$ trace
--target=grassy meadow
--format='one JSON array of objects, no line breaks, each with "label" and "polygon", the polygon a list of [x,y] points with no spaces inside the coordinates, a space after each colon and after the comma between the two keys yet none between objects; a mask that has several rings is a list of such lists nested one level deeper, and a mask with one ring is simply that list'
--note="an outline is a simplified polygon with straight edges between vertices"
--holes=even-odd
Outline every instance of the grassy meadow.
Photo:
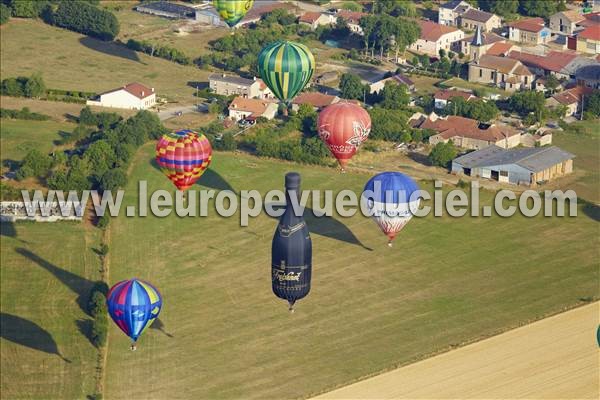
[{"label": "grassy meadow", "polygon": [[139,82],[156,89],[159,96],[175,100],[191,100],[194,89],[187,82],[207,81],[208,73],[193,66],[182,66],[169,61],[137,53],[115,43],[104,42],[66,30],[50,26],[38,20],[12,19],[1,28],[2,61],[0,71],[3,78],[30,75],[35,72],[41,73],[47,86],[51,88],[97,92],[102,92],[116,88],[130,82]]},{"label": "grassy meadow", "polygon": [[92,249],[100,245],[100,231],[75,222],[49,223],[1,223],[0,265],[1,329],[0,363],[1,375],[0,390],[3,399],[83,399],[95,392],[96,366],[97,351],[87,337],[92,321],[82,309],[93,281],[100,279],[100,260]]},{"label": "grassy meadow", "polygon": [[[239,227],[239,218],[220,218],[210,206],[209,217],[118,217],[112,221],[110,231],[110,284],[134,276],[148,280],[157,286],[165,299],[159,326],[147,331],[134,354],[128,350],[128,339],[116,328],[111,326],[105,392],[106,399],[219,398],[245,398],[272,399],[305,397],[426,356],[536,319],[598,296],[598,258],[590,239],[597,236],[597,222],[582,212],[575,218],[498,218],[415,218],[398,237],[393,248],[387,248],[385,237],[373,222],[361,216],[308,219],[313,242],[313,277],[311,294],[299,303],[295,314],[288,314],[287,306],[270,292],[270,242],[277,222],[264,214],[252,220],[247,228]],[[339,174],[337,170],[257,159],[249,156],[215,153],[211,167],[197,188],[268,191],[282,188],[284,173],[293,169],[302,173],[304,189],[360,190],[370,175],[354,173]],[[124,203],[137,206],[136,189],[138,180],[147,180],[149,193],[157,189],[173,190],[170,182],[149,162],[153,157],[153,145],[145,145],[137,155]],[[492,204],[489,192],[482,192],[482,204]]]},{"label": "grassy meadow", "polygon": [[0,158],[3,162],[6,160],[13,160],[20,161],[31,149],[37,149],[44,153],[50,153],[55,146],[53,141],[61,139],[60,132],[71,132],[77,126],[72,123],[49,121],[40,121],[20,120],[0,119]]},{"label": "grassy meadow", "polygon": [[600,203],[600,126],[597,120],[574,122],[570,126],[582,129],[580,133],[576,133],[571,130],[564,132],[555,132],[553,135],[553,144],[576,155],[574,162],[574,173],[573,177],[569,177],[570,182],[565,186],[576,191],[579,197],[596,203]]}]

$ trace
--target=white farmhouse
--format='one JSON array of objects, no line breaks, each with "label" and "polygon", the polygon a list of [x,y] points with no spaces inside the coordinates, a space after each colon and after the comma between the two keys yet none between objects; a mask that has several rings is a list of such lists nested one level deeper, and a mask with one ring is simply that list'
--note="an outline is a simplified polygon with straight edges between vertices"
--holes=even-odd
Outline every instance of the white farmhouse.
[{"label": "white farmhouse", "polygon": [[85,104],[107,107],[130,109],[136,109],[140,110],[150,108],[156,104],[156,94],[154,88],[149,88],[139,83],[130,83],[122,87],[100,94],[93,100],[88,100]]}]

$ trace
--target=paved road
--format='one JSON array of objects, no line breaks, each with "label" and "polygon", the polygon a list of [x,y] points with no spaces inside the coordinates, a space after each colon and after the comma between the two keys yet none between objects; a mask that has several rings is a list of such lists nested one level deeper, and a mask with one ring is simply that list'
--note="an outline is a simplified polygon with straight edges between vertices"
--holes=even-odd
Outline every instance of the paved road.
[{"label": "paved road", "polygon": [[471,399],[598,399],[600,372],[600,350],[596,341],[596,332],[600,317],[600,303],[594,303],[534,323],[467,346],[357,383],[322,395],[316,399],[448,399],[452,398]]},{"label": "paved road", "polygon": [[162,121],[177,117],[177,112],[181,112],[182,114],[186,114],[194,112],[203,111],[207,111],[207,107],[205,104],[201,104],[198,106],[194,105],[182,106],[173,106],[161,107],[158,113],[159,119]]}]

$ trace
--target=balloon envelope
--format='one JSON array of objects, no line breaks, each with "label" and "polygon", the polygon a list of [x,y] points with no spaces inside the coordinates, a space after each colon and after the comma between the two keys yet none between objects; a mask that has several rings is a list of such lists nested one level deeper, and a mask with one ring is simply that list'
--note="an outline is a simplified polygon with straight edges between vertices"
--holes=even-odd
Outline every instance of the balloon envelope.
[{"label": "balloon envelope", "polygon": [[235,26],[246,14],[253,6],[254,0],[213,0],[213,5],[221,18],[221,19],[231,27]]},{"label": "balloon envelope", "polygon": [[415,193],[420,189],[414,180],[408,176],[398,172],[383,172],[372,177],[365,186],[362,196],[363,201],[365,201],[373,219],[387,236],[390,242],[394,239],[397,233],[409,222],[413,215],[418,209],[420,202]]},{"label": "balloon envelope", "polygon": [[159,314],[162,306],[162,299],[160,294],[156,288],[149,283],[134,278],[134,279],[122,281],[114,285],[107,294],[107,303],[110,316],[120,329],[135,342],[142,333],[155,321]]},{"label": "balloon envelope", "polygon": [[258,71],[261,78],[277,98],[284,102],[288,102],[296,96],[306,85],[310,81],[315,69],[315,61],[314,57],[308,48],[302,44],[289,41],[277,41],[263,48],[258,57]]},{"label": "balloon envelope", "polygon": [[367,139],[371,129],[371,120],[368,112],[358,105],[353,103],[341,102],[329,106],[322,110],[319,115],[317,124],[319,136],[322,139],[339,162],[341,167],[344,168],[350,159],[356,152],[359,146]]},{"label": "balloon envelope", "polygon": [[212,149],[210,143],[207,138],[203,135],[190,130],[181,130],[176,132],[163,135],[156,145],[156,160],[162,171],[175,185],[180,190],[185,190],[192,186],[202,175],[209,165],[212,157]]}]

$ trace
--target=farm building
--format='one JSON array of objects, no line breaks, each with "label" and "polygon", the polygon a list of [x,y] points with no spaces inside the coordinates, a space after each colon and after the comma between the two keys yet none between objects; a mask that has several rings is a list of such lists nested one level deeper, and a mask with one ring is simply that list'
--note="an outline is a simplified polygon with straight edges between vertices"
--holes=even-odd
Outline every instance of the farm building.
[{"label": "farm building", "polygon": [[158,2],[144,3],[135,7],[136,11],[163,17],[175,19],[195,19],[196,15],[196,10],[192,7],[180,4],[171,3],[166,1],[156,1]]},{"label": "farm building", "polygon": [[506,149],[496,146],[491,146],[484,149],[472,152],[452,160],[452,173],[481,177],[508,183],[516,184],[535,185],[571,173],[573,169],[573,161],[574,155],[554,146],[548,147],[542,147],[510,149]]},{"label": "farm building", "polygon": [[149,88],[139,83],[130,83],[119,88],[99,94],[96,99],[88,100],[85,104],[107,107],[130,109],[137,109],[139,110],[151,108],[156,104],[156,94],[154,88]]},{"label": "farm building", "polygon": [[462,97],[465,101],[476,100],[478,96],[476,96],[470,92],[459,90],[438,90],[434,95],[434,107],[437,109],[444,109],[453,97]]},{"label": "farm building", "polygon": [[588,65],[578,69],[576,72],[576,81],[578,86],[584,86],[596,89],[600,89],[600,64],[596,64],[592,65]]},{"label": "farm building", "polygon": [[340,101],[340,97],[325,94],[317,92],[304,92],[299,95],[293,100],[292,105],[292,109],[297,111],[300,105],[305,104],[311,105],[317,111],[329,105],[334,104]]},{"label": "farm building", "polygon": [[414,82],[407,77],[401,74],[397,74],[390,77],[382,79],[378,81],[374,82],[369,85],[369,89],[371,94],[381,92],[385,86],[386,83],[389,82],[406,85],[408,90],[412,92],[415,88]]},{"label": "farm building", "polygon": [[438,143],[446,143],[451,140],[456,146],[468,149],[482,149],[492,145],[500,146],[510,148],[520,145],[520,133],[508,125],[500,124],[485,124],[475,120],[459,116],[450,115],[445,117],[440,117],[433,113],[428,116],[418,113],[408,121],[412,128],[435,130],[438,134],[429,137],[429,143],[435,145]]},{"label": "farm building", "polygon": [[248,98],[272,98],[273,94],[272,93],[262,80],[255,77],[252,79],[248,79],[237,76],[224,74],[211,74],[209,77],[209,87],[211,91],[217,94],[227,96],[232,95],[236,95]]},{"label": "farm building", "polygon": [[593,89],[585,86],[577,86],[556,94],[546,100],[546,106],[550,108],[554,108],[560,105],[566,106],[566,116],[573,116],[578,115],[581,110],[583,100],[584,102],[585,96],[591,95],[594,91]]}]

